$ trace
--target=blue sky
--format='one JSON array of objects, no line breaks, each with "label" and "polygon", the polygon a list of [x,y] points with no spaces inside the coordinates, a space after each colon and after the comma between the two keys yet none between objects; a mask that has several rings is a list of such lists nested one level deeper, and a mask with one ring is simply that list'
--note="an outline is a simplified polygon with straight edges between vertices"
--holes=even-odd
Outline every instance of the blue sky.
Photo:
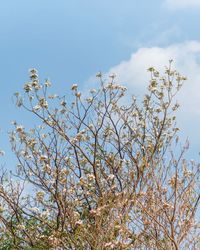
[{"label": "blue sky", "polygon": [[189,137],[191,146],[190,156],[195,159],[200,149],[199,143],[200,109],[200,36],[199,28],[200,18],[200,0],[100,0],[59,0],[55,1],[49,0],[7,0],[0,3],[0,66],[1,72],[0,85],[1,89],[0,94],[1,105],[0,110],[1,122],[0,147],[6,151],[6,156],[1,160],[8,165],[12,164],[7,136],[7,132],[11,129],[11,121],[16,119],[20,123],[28,123],[29,117],[26,113],[18,110],[13,103],[12,96],[14,92],[19,91],[28,79],[28,69],[33,67],[38,68],[41,80],[48,78],[52,81],[54,90],[60,93],[67,92],[72,83],[76,82],[84,89],[89,83],[93,76],[100,70],[106,72],[116,72],[121,82],[126,84],[133,93],[137,90],[139,94],[143,93],[148,80],[146,69],[150,66],[154,65],[161,69],[168,64],[168,60],[173,58],[175,66],[184,74],[190,78],[179,97],[182,107],[178,120],[180,126],[184,132],[183,138]]}]

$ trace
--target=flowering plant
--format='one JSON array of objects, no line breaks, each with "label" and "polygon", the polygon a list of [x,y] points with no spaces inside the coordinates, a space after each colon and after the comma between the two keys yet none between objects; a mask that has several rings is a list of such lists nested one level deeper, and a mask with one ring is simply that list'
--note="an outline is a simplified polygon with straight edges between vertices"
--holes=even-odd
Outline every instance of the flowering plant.
[{"label": "flowering plant", "polygon": [[[96,74],[101,83],[99,89],[91,89],[89,98],[82,94],[77,84],[73,84],[71,89],[74,100],[69,104],[67,96],[49,95],[48,90],[52,84],[48,81],[40,85],[37,69],[30,70],[30,81],[24,85],[24,95],[16,94],[16,104],[31,113],[39,119],[41,125],[28,130],[14,121],[14,131],[10,133],[10,139],[13,151],[18,159],[17,176],[20,181],[14,181],[2,171],[0,191],[0,249],[177,249],[199,249],[199,222],[196,215],[198,209],[200,196],[198,183],[199,179],[199,165],[194,162],[184,159],[184,153],[189,146],[187,141],[179,154],[174,152],[179,143],[175,112],[179,106],[174,100],[185,78],[171,68],[171,61],[163,76],[154,68],[149,68],[150,76],[150,81],[147,92],[140,105],[134,96],[127,106],[123,105],[123,99],[126,94],[126,87],[119,85],[113,73],[106,82],[101,73]],[[24,192],[28,184],[34,191]]]}]

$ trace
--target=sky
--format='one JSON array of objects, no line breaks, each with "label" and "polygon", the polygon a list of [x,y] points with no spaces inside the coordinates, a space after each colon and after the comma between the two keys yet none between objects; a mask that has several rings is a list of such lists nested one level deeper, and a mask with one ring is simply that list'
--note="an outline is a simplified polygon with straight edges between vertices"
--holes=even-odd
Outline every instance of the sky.
[{"label": "sky", "polygon": [[13,93],[22,90],[24,83],[28,81],[28,70],[33,67],[38,69],[41,81],[49,78],[53,85],[53,89],[59,93],[68,93],[70,86],[74,83],[78,83],[82,89],[88,88],[98,71],[116,73],[121,83],[128,86],[130,92],[143,95],[148,82],[148,74],[146,69],[152,65],[162,71],[170,59],[174,59],[174,67],[189,78],[178,97],[182,107],[178,115],[178,124],[181,129],[183,142],[188,136],[190,143],[189,157],[197,159],[200,148],[199,138],[200,118],[200,34],[199,30],[200,16],[200,0],[103,0],[99,1],[91,0],[28,0],[7,0],[0,2],[0,67],[1,71],[0,84],[0,118],[0,147],[7,153],[0,161],[8,168],[12,168],[13,160],[10,150],[7,133],[12,129],[11,121],[15,120],[23,124],[34,124],[34,120],[24,112],[16,108],[13,99]]}]

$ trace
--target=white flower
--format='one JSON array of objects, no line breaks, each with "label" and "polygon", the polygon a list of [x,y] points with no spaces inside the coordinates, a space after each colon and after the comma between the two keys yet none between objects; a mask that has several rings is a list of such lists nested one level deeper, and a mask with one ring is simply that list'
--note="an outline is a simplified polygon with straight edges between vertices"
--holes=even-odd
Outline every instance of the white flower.
[{"label": "white flower", "polygon": [[77,84],[73,84],[71,87],[71,90],[74,90],[72,91],[77,90],[78,86]]},{"label": "white flower", "polygon": [[38,201],[42,201],[44,199],[44,195],[45,195],[43,191],[40,191],[36,193],[36,198]]},{"label": "white flower", "polygon": [[100,72],[99,71],[96,75],[96,77],[100,78],[101,76],[102,78],[102,73]]},{"label": "white flower", "polygon": [[96,177],[92,174],[88,174],[87,176],[89,180],[94,180],[95,178]]},{"label": "white flower", "polygon": [[34,213],[39,213],[39,209],[37,207],[33,207],[28,209]]},{"label": "white flower", "polygon": [[37,74],[37,70],[35,68],[31,68],[29,71],[30,74]]},{"label": "white flower", "polygon": [[42,89],[41,88],[41,84],[40,86],[38,80],[34,80],[32,83],[32,87],[36,90]]},{"label": "white flower", "polygon": [[71,138],[70,141],[71,144],[76,144],[78,142],[77,138]]},{"label": "white flower", "polygon": [[19,132],[19,133],[24,131],[24,127],[22,125],[18,125],[17,127],[16,125],[16,131]]},{"label": "white flower", "polygon": [[88,126],[90,130],[94,129],[94,125],[93,124],[89,124]]},{"label": "white flower", "polygon": [[111,174],[109,176],[108,174],[108,179],[111,180],[113,180],[115,177],[115,175]]},{"label": "white flower", "polygon": [[116,245],[111,242],[108,243],[107,244],[106,242],[105,247],[108,247],[110,249],[114,249],[115,246]]},{"label": "white flower", "polygon": [[21,224],[19,224],[18,226],[17,224],[17,229],[21,230],[25,230],[25,225]]},{"label": "white flower", "polygon": [[91,103],[93,99],[94,98],[90,97],[85,100],[89,103]]},{"label": "white flower", "polygon": [[165,202],[163,204],[163,208],[166,209],[172,209],[173,208],[172,204]]},{"label": "white flower", "polygon": [[5,155],[5,151],[1,150],[0,151],[0,156],[4,156]]},{"label": "white flower", "polygon": [[41,109],[41,106],[40,105],[36,105],[36,106],[32,108],[36,111],[37,111]]},{"label": "white flower", "polygon": [[56,94],[52,94],[54,95],[49,95],[48,98],[50,99],[54,99],[58,97],[58,95]]},{"label": "white flower", "polygon": [[154,71],[153,73],[154,77],[159,77],[159,72],[158,71]]},{"label": "white flower", "polygon": [[24,89],[26,93],[27,91],[27,93],[31,91],[32,91],[32,89],[31,84],[28,83],[24,85]]},{"label": "white flower", "polygon": [[49,158],[45,155],[41,155],[40,157],[40,161],[44,161],[48,159]]},{"label": "white flower", "polygon": [[64,160],[65,160],[67,164],[69,164],[71,159],[70,157],[65,157]]},{"label": "white flower", "polygon": [[76,97],[80,98],[81,94],[82,93],[78,92],[74,95],[76,95]]},{"label": "white flower", "polygon": [[76,226],[80,226],[84,224],[83,223],[81,220],[78,220],[75,224]]},{"label": "white flower", "polygon": [[51,82],[47,80],[46,80],[44,84],[46,87],[50,87],[51,86]]},{"label": "white flower", "polygon": [[29,70],[30,78],[32,79],[34,79],[38,78],[37,71],[35,68],[33,68]]},{"label": "white flower", "polygon": [[61,101],[60,104],[60,105],[65,106],[66,106],[66,102],[65,101]]},{"label": "white flower", "polygon": [[4,211],[4,207],[0,205],[0,213],[3,213]]},{"label": "white flower", "polygon": [[44,99],[46,98],[41,98],[39,101],[39,105],[44,108],[48,108],[48,104],[46,100]]},{"label": "white flower", "polygon": [[91,215],[94,216],[98,213],[97,212],[95,209],[91,209],[90,212]]},{"label": "white flower", "polygon": [[85,130],[82,131],[79,132],[79,134],[78,132],[75,138],[80,141],[85,141],[86,140],[86,136],[83,134],[85,134]]},{"label": "white flower", "polygon": [[80,214],[79,213],[75,211],[76,212],[73,212],[74,217],[77,219],[81,218],[80,217]]},{"label": "white flower", "polygon": [[113,79],[117,76],[115,75],[117,74],[113,73],[108,76]]},{"label": "white flower", "polygon": [[92,94],[96,93],[96,89],[91,89],[90,92]]},{"label": "white flower", "polygon": [[43,171],[48,174],[51,174],[51,168],[49,164],[47,164],[43,166]]},{"label": "white flower", "polygon": [[50,214],[48,210],[45,211],[41,213],[41,217],[45,217],[45,218],[49,216]]}]

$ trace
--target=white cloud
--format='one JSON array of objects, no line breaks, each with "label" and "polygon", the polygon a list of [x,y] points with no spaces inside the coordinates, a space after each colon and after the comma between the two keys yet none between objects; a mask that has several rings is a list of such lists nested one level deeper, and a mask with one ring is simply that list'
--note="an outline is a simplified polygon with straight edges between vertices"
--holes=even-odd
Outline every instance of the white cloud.
[{"label": "white cloud", "polygon": [[137,51],[131,55],[130,59],[123,61],[119,64],[113,67],[109,71],[109,73],[114,72],[116,73],[120,82],[128,86],[129,92],[132,92],[133,94],[144,93],[149,79],[149,74],[146,69],[151,66],[155,66],[158,70],[163,71],[165,67],[168,63],[170,59],[174,60],[173,66],[182,74],[188,77],[188,79],[185,83],[180,93],[177,98],[180,104],[181,102],[181,109],[180,113],[178,117],[178,122],[183,128],[187,135],[196,139],[197,130],[190,128],[192,126],[197,128],[200,127],[200,42],[194,41],[184,42],[186,43],[175,44],[164,48],[160,47],[141,48]]},{"label": "white cloud", "polygon": [[152,66],[156,67],[159,71],[163,71],[168,64],[169,60],[173,58],[174,62],[173,65],[180,73],[187,76],[188,80],[185,84],[181,93],[182,102],[186,104],[185,108],[193,113],[200,114],[200,51],[200,42],[191,41],[183,43],[172,45],[165,48],[159,47],[145,48],[141,48],[137,51],[131,55],[130,59],[126,61],[123,61],[119,64],[113,67],[109,71],[109,73],[113,72],[117,74],[119,81],[123,83],[128,86],[130,90],[140,92],[144,90],[148,83],[149,75],[147,69]]},{"label": "white cloud", "polygon": [[186,8],[193,7],[200,7],[200,0],[165,0],[166,5],[171,8],[174,9]]}]

